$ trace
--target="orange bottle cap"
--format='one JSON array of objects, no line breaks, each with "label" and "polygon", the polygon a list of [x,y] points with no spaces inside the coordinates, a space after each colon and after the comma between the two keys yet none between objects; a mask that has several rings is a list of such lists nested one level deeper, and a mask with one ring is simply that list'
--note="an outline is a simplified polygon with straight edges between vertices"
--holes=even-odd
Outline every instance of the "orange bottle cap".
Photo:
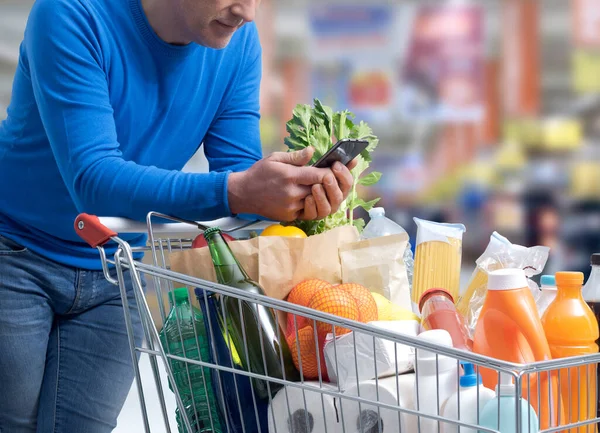
[{"label": "orange bottle cap", "polygon": [[488,290],[497,290],[501,291],[506,290],[513,290],[528,287],[527,279],[523,270],[515,268],[508,268],[494,271],[489,273],[488,278]]},{"label": "orange bottle cap", "polygon": [[556,272],[555,277],[557,286],[562,285],[583,285],[584,279],[584,274],[580,272]]}]

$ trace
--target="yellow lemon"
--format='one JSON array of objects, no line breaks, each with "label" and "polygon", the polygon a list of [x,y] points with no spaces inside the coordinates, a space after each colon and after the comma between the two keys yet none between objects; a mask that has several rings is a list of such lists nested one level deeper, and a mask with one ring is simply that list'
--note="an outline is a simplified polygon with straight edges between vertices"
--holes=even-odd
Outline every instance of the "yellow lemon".
[{"label": "yellow lemon", "polygon": [[307,237],[306,233],[297,227],[293,226],[283,226],[280,224],[274,224],[269,226],[264,229],[260,236],[279,236],[288,237],[305,238]]},{"label": "yellow lemon", "polygon": [[371,293],[377,305],[379,321],[390,321],[413,320],[419,321],[419,317],[411,311],[394,304],[382,295],[372,291]]}]

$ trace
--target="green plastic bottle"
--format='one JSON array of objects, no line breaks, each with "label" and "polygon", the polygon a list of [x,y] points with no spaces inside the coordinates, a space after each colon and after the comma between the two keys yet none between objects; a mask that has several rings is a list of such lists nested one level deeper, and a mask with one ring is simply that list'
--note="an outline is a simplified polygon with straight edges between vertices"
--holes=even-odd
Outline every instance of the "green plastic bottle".
[{"label": "green plastic bottle", "polygon": [[[279,332],[279,327],[277,319],[272,309],[256,303],[243,300],[229,296],[221,296],[221,302],[225,315],[219,319],[225,321],[222,325],[227,332],[241,360],[243,368],[251,372],[269,377],[291,381],[296,381],[301,378],[294,366],[290,350],[284,337],[283,332]],[[218,283],[240,289],[250,293],[265,295],[264,291],[256,282],[252,281],[246,272],[236,259],[223,237],[219,227],[208,228],[204,233],[213,262]],[[259,398],[266,399],[270,394],[273,398],[282,385],[275,382],[268,383],[263,380],[252,379],[252,383]]]},{"label": "green plastic bottle", "polygon": [[[186,358],[205,362],[209,360],[209,348],[207,335],[201,311],[190,304],[187,288],[179,288],[169,292],[171,310],[160,333],[160,339],[166,353]],[[192,428],[192,433],[222,433],[219,410],[212,386],[210,368],[171,359],[170,363],[178,390]],[[176,417],[179,433],[188,433],[178,407]]]}]

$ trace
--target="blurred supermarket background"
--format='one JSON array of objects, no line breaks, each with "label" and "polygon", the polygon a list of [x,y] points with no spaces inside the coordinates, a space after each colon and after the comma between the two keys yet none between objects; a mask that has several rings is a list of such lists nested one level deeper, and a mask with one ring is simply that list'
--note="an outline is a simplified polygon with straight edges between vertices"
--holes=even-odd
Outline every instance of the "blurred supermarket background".
[{"label": "blurred supermarket background", "polygon": [[[284,149],[285,125],[297,103],[310,103],[315,96],[337,110],[348,109],[370,124],[381,141],[371,168],[384,172],[381,182],[368,193],[379,198],[388,215],[406,228],[414,240],[416,229],[411,217],[465,224],[463,264],[471,270],[495,230],[522,246],[544,245],[552,248],[545,274],[561,270],[578,270],[588,274],[590,253],[600,251],[600,0],[456,0],[438,1],[404,0],[391,1],[361,0],[262,0],[258,23],[263,46],[262,133],[265,153]],[[5,118],[20,43],[32,0],[0,0],[0,119]],[[185,169],[194,171],[207,169],[201,153]],[[123,412],[138,415],[133,397]]]},{"label": "blurred supermarket background", "polygon": [[[264,51],[264,73],[262,95],[262,133],[265,152],[284,149],[285,125],[296,103],[310,103],[314,96],[336,109],[349,109],[372,126],[381,141],[372,167],[385,173],[380,183],[370,194],[382,197],[381,205],[414,236],[413,215],[440,221],[458,221],[467,224],[464,246],[465,263],[474,263],[495,229],[515,243],[527,245],[542,244],[553,248],[546,272],[562,269],[589,271],[589,255],[600,247],[600,0],[571,0],[401,1],[391,2],[263,0],[258,20]],[[31,0],[0,0],[0,118],[4,118],[20,43]],[[187,168],[192,171],[206,169],[200,154]]]}]

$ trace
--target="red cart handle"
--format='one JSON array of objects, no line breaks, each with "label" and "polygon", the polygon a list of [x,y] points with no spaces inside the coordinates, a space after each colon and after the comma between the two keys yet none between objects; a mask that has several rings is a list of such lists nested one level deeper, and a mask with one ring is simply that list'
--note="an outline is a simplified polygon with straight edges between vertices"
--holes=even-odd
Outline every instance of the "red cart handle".
[{"label": "red cart handle", "polygon": [[92,247],[94,248],[105,245],[112,238],[117,236],[117,233],[103,225],[97,216],[84,213],[78,215],[75,221],[74,226],[76,233]]}]

